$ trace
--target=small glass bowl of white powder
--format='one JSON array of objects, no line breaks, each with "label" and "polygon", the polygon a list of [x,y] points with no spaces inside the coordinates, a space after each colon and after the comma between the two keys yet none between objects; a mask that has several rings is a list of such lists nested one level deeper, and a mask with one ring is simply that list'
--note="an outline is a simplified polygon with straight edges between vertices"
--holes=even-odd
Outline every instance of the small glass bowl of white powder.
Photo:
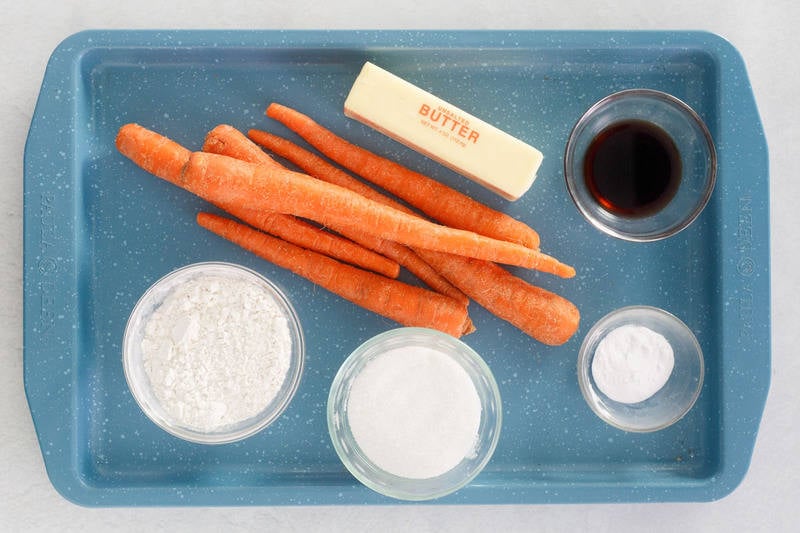
[{"label": "small glass bowl of white powder", "polygon": [[332,383],[327,408],[328,427],[335,450],[345,466],[356,479],[374,491],[396,499],[417,501],[434,499],[451,493],[466,485],[478,475],[491,458],[499,437],[502,415],[501,399],[497,385],[489,368],[477,353],[464,343],[448,335],[426,328],[399,328],[379,334],[358,347],[341,366]]},{"label": "small glass bowl of white powder", "polygon": [[126,327],[123,342],[123,369],[132,395],[147,417],[167,432],[189,441],[204,444],[224,444],[244,439],[260,431],[276,420],[289,404],[299,384],[304,362],[304,339],[297,315],[285,295],[265,277],[243,266],[220,262],[203,262],[182,267],[161,278],[146,291],[135,305]]},{"label": "small glass bowl of white powder", "polygon": [[613,311],[598,321],[587,334],[580,349],[577,366],[578,382],[584,398],[594,413],[610,425],[629,432],[650,432],[664,429],[681,419],[694,405],[701,392],[704,376],[704,362],[701,348],[694,334],[681,320],[667,311],[652,306],[630,306]]}]

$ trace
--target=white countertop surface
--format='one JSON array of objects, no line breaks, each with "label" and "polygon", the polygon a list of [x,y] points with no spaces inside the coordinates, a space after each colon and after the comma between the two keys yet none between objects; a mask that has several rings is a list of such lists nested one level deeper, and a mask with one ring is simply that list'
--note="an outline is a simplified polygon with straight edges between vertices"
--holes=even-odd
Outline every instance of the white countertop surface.
[{"label": "white countertop surface", "polygon": [[[1,0],[0,47],[3,68],[0,89],[0,161],[5,162],[0,178],[0,425],[3,429],[0,441],[0,531],[438,531],[793,531],[800,516],[800,484],[797,480],[800,446],[800,363],[795,344],[800,342],[800,239],[797,235],[797,209],[792,200],[800,200],[800,181],[794,160],[800,147],[799,76],[796,59],[800,43],[795,25],[800,21],[800,4],[793,0],[681,0],[661,3],[630,0],[544,2],[467,0],[441,2],[383,1],[178,1],[105,2],[96,0],[54,2]],[[74,32],[87,29],[167,28],[290,29],[621,29],[709,30],[726,38],[743,54],[770,147],[772,261],[772,384],[750,468],[742,484],[730,495],[713,503],[587,505],[310,507],[89,509],[67,502],[53,488],[47,477],[24,393],[22,334],[22,200],[24,144],[47,60],[60,41]]]}]

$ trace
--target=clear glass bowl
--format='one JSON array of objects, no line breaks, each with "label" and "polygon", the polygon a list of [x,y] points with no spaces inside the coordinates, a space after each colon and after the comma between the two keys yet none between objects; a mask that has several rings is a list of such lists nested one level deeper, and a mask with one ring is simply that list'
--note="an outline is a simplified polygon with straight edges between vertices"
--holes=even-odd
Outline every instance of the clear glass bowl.
[{"label": "clear glass bowl", "polygon": [[[565,150],[564,170],[567,188],[577,208],[590,223],[607,234],[630,241],[653,241],[670,237],[690,225],[708,203],[715,185],[717,165],[716,152],[711,134],[697,113],[681,100],[663,92],[647,89],[631,89],[609,95],[589,108],[572,129]],[[603,207],[591,192],[584,173],[584,159],[593,140],[602,132],[617,123],[629,120],[641,120],[657,125],[671,137],[680,155],[682,174],[677,190],[668,204],[655,213],[638,217],[621,215]]]},{"label": "clear glass bowl", "polygon": [[[221,262],[201,262],[180,268],[166,275],[154,283],[141,297],[134,307],[127,323],[123,341],[123,367],[127,383],[134,398],[147,417],[168,433],[191,442],[206,444],[224,444],[244,439],[262,430],[278,418],[290,403],[298,387],[303,369],[305,352],[303,334],[297,315],[288,299],[271,281],[256,272],[239,265]],[[213,431],[206,432],[182,425],[161,406],[151,387],[144,365],[141,344],[146,324],[152,314],[176,288],[192,279],[208,275],[220,276],[246,281],[262,288],[274,299],[287,320],[291,337],[292,347],[289,368],[285,379],[275,398],[256,415],[238,423],[229,425]]]},{"label": "clear glass bowl", "polygon": [[[666,428],[679,420],[692,408],[700,394],[704,378],[704,362],[701,348],[694,334],[680,319],[661,309],[648,306],[630,306],[613,311],[598,321],[588,332],[580,348],[577,365],[578,382],[584,398],[595,414],[610,425],[629,432],[651,432]],[[664,336],[673,348],[674,367],[668,380],[660,390],[646,400],[631,404],[614,401],[599,389],[592,375],[592,363],[598,345],[608,333],[624,325],[644,326]]]},{"label": "clear glass bowl", "polygon": [[[501,400],[498,388],[490,369],[476,352],[458,339],[434,330],[422,328],[398,328],[373,337],[357,348],[345,361],[334,378],[328,399],[327,414],[328,427],[334,448],[347,469],[364,485],[381,494],[398,499],[416,501],[433,499],[447,495],[466,485],[478,475],[491,458],[499,438],[502,416]],[[425,478],[411,478],[398,476],[384,470],[371,461],[360,448],[351,431],[348,420],[348,400],[352,385],[359,374],[370,362],[388,350],[396,348],[415,346],[433,348],[449,357],[466,371],[477,392],[482,407],[477,439],[473,453],[468,455],[449,471],[435,477]]]}]

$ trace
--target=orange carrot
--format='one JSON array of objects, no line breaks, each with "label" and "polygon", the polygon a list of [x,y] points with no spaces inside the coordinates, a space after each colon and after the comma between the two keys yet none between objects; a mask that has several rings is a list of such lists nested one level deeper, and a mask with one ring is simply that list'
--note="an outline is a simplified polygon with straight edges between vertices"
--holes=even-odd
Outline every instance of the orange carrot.
[{"label": "orange carrot", "polygon": [[[426,260],[485,308],[496,315],[507,320],[533,337],[548,344],[559,344],[564,342],[576,331],[580,316],[577,309],[569,302],[558,296],[531,285],[497,266],[485,261],[472,260],[458,256],[420,249]],[[129,124],[120,129],[116,142],[120,151],[142,167],[162,178],[180,186],[183,182],[181,169],[186,162],[189,151],[170,140],[134,124]],[[471,331],[471,323],[467,318],[462,327],[465,332]],[[365,272],[359,269],[341,265],[359,272]],[[251,230],[260,236],[264,234]]]},{"label": "orange carrot", "polygon": [[[371,201],[340,187],[321,182],[302,174],[280,169],[273,169],[214,154],[196,152],[191,155],[177,184],[211,202],[221,206],[236,204],[306,217],[321,223],[356,228],[379,237],[404,243],[521,266],[536,268],[561,275],[575,275],[569,268],[550,257],[511,243],[487,238],[470,232],[439,226]],[[122,127],[117,143],[124,154],[163,175],[165,179],[175,181],[175,171],[183,162],[185,148],[157,134],[136,135],[135,139],[140,141],[138,153],[130,148],[127,137],[119,139],[128,128]]]},{"label": "orange carrot", "polygon": [[471,232],[438,225],[367,199],[347,189],[323,182],[300,173],[270,168],[215,154],[196,152],[191,155],[182,177],[182,185],[192,192],[212,202],[246,204],[254,208],[269,209],[311,219],[324,225],[333,224],[356,228],[379,237],[410,245],[513,265],[532,268],[566,277],[574,276],[574,269],[546,255],[514,243],[493,239]]},{"label": "orange carrot", "polygon": [[265,113],[270,117],[277,120],[299,135],[318,150],[337,163],[394,194],[443,224],[480,233],[493,238],[515,242],[534,249],[539,248],[539,236],[532,228],[508,215],[493,209],[431,178],[348,142],[299,112],[272,102]]},{"label": "orange carrot", "polygon": [[[229,205],[227,211],[256,228],[294,243],[330,256],[348,263],[394,278],[399,275],[399,265],[396,260],[390,260],[378,253],[374,253],[375,249],[364,245],[363,240],[359,242],[360,246],[356,246],[350,241],[319,230],[307,234],[315,239],[311,243],[297,242],[287,230],[302,224],[308,228],[316,228],[289,215],[285,215],[263,210],[246,214]],[[219,124],[206,135],[202,150],[207,152],[230,156],[244,161],[281,169],[285,168],[272,158],[237,129],[227,124]],[[354,235],[345,234],[348,239]],[[374,246],[376,242],[370,241]]]},{"label": "orange carrot", "polygon": [[451,255],[425,251],[420,251],[424,260],[429,263],[462,291],[494,315],[509,322],[530,336],[547,345],[559,345],[565,343],[578,329],[580,318],[580,311],[570,301],[549,291],[533,285],[507,271],[494,263]]},{"label": "orange carrot", "polygon": [[[473,260],[454,255],[419,249],[415,252],[458,288],[493,314],[508,321],[529,335],[544,343],[553,345],[565,343],[576,331],[580,317],[579,311],[572,303],[557,295],[528,283],[498,266],[488,262]],[[258,144],[293,163],[305,171],[321,179],[349,188],[369,198],[402,210],[411,210],[337,168],[318,156],[281,137],[262,131],[250,130],[247,135]]]},{"label": "orange carrot", "polygon": [[256,144],[289,161],[308,174],[324,181],[350,189],[369,199],[381,202],[391,207],[412,214],[416,214],[409,207],[379,192],[369,185],[355,178],[346,172],[330,163],[325,159],[289,140],[266,131],[251,129],[246,135]]},{"label": "orange carrot", "polygon": [[[350,228],[331,225],[330,228],[353,240],[364,247],[383,255],[406,268],[432,289],[467,305],[469,299],[426,263],[415,253],[406,246],[370,235],[358,230],[354,231]],[[203,150],[209,152],[233,157],[249,162],[274,166],[279,164],[246,136],[231,126],[221,125],[216,127],[207,135]],[[259,225],[250,223],[256,227],[274,235],[275,233]],[[364,185],[367,191],[372,191],[371,187]],[[359,183],[355,178],[347,176]],[[329,253],[333,257],[338,257]]]},{"label": "orange carrot", "polygon": [[[246,162],[258,164],[273,168],[286,169],[281,164],[277,162],[246,136],[237,129],[227,125],[218,125],[208,133],[203,147],[203,151],[235,158]],[[357,242],[366,248],[382,253],[378,248],[382,248],[390,242],[351,228],[330,225],[330,229],[339,232],[344,236]]]},{"label": "orange carrot", "polygon": [[[329,233],[291,216],[267,211],[256,211],[245,207],[240,204],[232,205],[218,203],[216,205],[251,225],[296,244],[337,258],[360,267],[394,278],[400,273],[398,263],[341,237]],[[171,140],[136,124],[126,124],[120,128],[116,141],[118,149],[141,167],[163,179],[180,186],[182,171],[189,159],[190,151]],[[254,146],[265,158],[272,159],[258,147]]]},{"label": "orange carrot", "polygon": [[[252,141],[289,161],[314,177],[354,191],[365,197],[410,214],[415,213],[406,206],[387,197],[318,156],[288,140],[264,131],[250,129],[247,135]],[[431,289],[466,303],[469,299],[459,290],[409,248],[390,241],[384,240],[377,251],[396,261],[407,269]],[[363,245],[370,247],[356,238],[349,236]]]},{"label": "orange carrot", "polygon": [[463,335],[469,324],[466,307],[447,297],[431,291],[379,276],[339,262],[328,257],[293,245],[265,234],[229,219],[207,213],[200,213],[197,217],[198,224],[212,232],[234,243],[266,260],[291,271],[358,305],[396,321],[403,325],[434,328],[457,337]]},{"label": "orange carrot", "polygon": [[[322,158],[288,140],[264,131],[251,129],[248,133],[248,137],[258,144],[278,155],[290,161],[309,174],[322,180],[351,190],[371,200],[376,201],[400,211],[413,215],[414,213],[410,208],[388,197],[331,164]],[[537,251],[533,253],[542,259],[541,265],[534,268],[564,277],[572,277],[575,273],[573,268],[563,264],[551,257]]]},{"label": "orange carrot", "polygon": [[441,294],[448,296],[465,305],[469,304],[469,298],[461,291],[442,276],[413,250],[405,246],[396,243],[392,241],[382,240],[375,250],[400,264],[431,289]]},{"label": "orange carrot", "polygon": [[168,138],[134,123],[124,124],[119,130],[115,142],[117,148],[120,152],[146,171],[173,184],[179,183],[184,167],[188,162],[191,151]]},{"label": "orange carrot", "polygon": [[398,278],[400,268],[399,263],[348,239],[332,234],[295,217],[265,210],[248,209],[236,204],[220,204],[219,207],[235,217],[260,230],[283,239],[294,244],[317,252],[364,269],[392,278]]},{"label": "orange carrot", "polygon": [[241,132],[237,129],[229,125],[221,124],[212,129],[206,136],[202,149],[203,151],[213,153],[230,156],[241,160],[273,167],[274,168],[284,168],[281,164],[276,161],[250,140]]}]

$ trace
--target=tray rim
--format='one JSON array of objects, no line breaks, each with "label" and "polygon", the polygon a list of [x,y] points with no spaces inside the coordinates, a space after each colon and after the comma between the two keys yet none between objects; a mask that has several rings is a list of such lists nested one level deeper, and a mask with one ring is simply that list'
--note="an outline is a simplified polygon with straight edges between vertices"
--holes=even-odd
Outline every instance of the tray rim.
[{"label": "tray rim", "polygon": [[[49,80],[66,76],[80,78],[81,63],[90,50],[119,47],[170,48],[188,48],[213,46],[230,49],[344,47],[388,47],[399,38],[413,35],[419,44],[442,48],[480,47],[488,44],[510,49],[568,42],[576,47],[653,46],[656,39],[670,39],[670,46],[683,46],[711,53],[719,66],[720,81],[735,74],[743,77],[734,83],[719,83],[719,97],[723,105],[745,106],[738,127],[753,144],[747,149],[758,156],[747,159],[737,143],[718,126],[719,144],[734,154],[720,163],[720,175],[734,171],[762,175],[766,183],[759,183],[767,199],[769,195],[766,141],[741,56],[729,42],[712,33],[655,31],[417,30],[86,30],[67,37],[55,48],[48,62],[25,148],[24,164],[23,275],[24,298],[23,317],[24,348],[23,353],[25,391],[49,478],[56,489],[68,500],[87,506],[126,505],[214,505],[237,504],[274,505],[302,503],[387,503],[354,485],[338,486],[339,502],[330,500],[329,486],[282,486],[280,495],[261,493],[254,500],[251,488],[219,487],[213,495],[204,487],[187,487],[178,497],[172,489],[110,487],[94,485],[81,477],[74,453],[63,460],[51,451],[74,451],[78,423],[70,425],[70,432],[56,431],[42,423],[48,413],[56,415],[64,410],[64,403],[48,404],[35,393],[37,364],[58,370],[61,400],[68,402],[67,412],[73,411],[80,400],[72,387],[76,361],[63,358],[59,361],[46,360],[47,350],[29,328],[42,308],[35,307],[28,294],[33,282],[55,274],[45,257],[32,255],[42,251],[43,231],[41,224],[47,198],[40,196],[36,211],[28,200],[37,190],[29,181],[31,151],[43,140],[40,132],[44,120],[68,127],[74,123],[80,102],[77,94],[68,105],[57,105],[44,90]],[[752,372],[721,376],[721,417],[732,425],[722,427],[720,459],[737,452],[739,462],[722,461],[715,475],[676,487],[662,486],[644,488],[616,485],[611,498],[591,482],[579,487],[550,485],[550,496],[543,496],[538,489],[522,486],[503,502],[485,495],[486,482],[480,479],[453,498],[430,503],[529,503],[627,501],[703,501],[719,499],[733,491],[744,478],[749,464],[770,382],[770,310],[768,305],[757,310],[766,317],[757,334],[749,339],[721,339],[722,354],[739,354],[743,340],[760,351],[765,363]],[[766,219],[758,234],[762,242],[752,246],[753,256],[757,256],[757,287],[765,301],[769,302],[769,219],[767,206],[757,214]],[[738,254],[736,262],[722,254],[720,269],[723,274],[743,267],[737,262],[749,258]],[[721,238],[722,251],[741,252],[741,243],[728,233]],[[748,387],[756,397],[752,405],[743,405],[734,392],[740,387]],[[55,283],[65,280],[79,284],[77,264],[73,263]],[[77,171],[74,161],[64,160],[62,170],[73,177]],[[724,323],[735,318],[735,309],[723,309],[720,319]],[[49,251],[68,253],[71,246],[55,244]],[[735,410],[743,409],[749,416],[743,416]],[[70,223],[77,223],[73,212]]]}]

